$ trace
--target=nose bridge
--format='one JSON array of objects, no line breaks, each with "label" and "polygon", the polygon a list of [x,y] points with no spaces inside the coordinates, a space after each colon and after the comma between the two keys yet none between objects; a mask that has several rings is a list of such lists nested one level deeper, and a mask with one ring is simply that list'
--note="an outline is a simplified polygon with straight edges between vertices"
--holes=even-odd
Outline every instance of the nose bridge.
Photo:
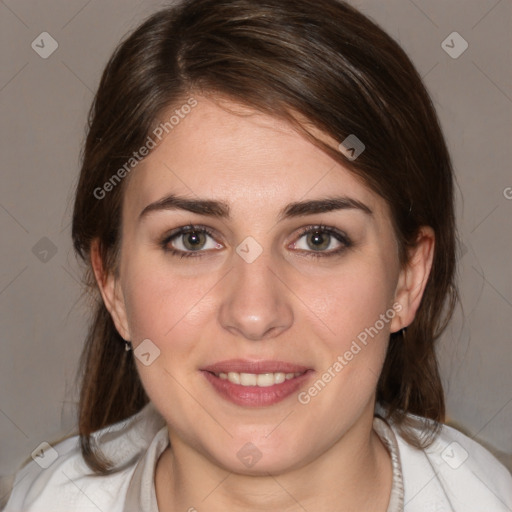
[{"label": "nose bridge", "polygon": [[219,313],[219,321],[223,328],[238,336],[253,340],[263,339],[276,336],[289,328],[293,322],[293,313],[289,295],[285,287],[276,276],[278,269],[277,261],[273,261],[271,253],[263,250],[262,246],[256,246],[253,240],[246,240],[237,247],[237,254],[233,255],[233,271],[228,274],[229,281],[224,288]]}]

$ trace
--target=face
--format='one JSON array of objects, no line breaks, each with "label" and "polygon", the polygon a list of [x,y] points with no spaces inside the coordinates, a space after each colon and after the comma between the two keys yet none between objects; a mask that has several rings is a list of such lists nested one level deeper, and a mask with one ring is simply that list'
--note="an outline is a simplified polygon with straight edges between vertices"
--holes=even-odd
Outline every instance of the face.
[{"label": "face", "polygon": [[[384,360],[390,332],[397,331],[413,319],[428,271],[428,243],[416,258],[418,265],[401,270],[388,206],[381,197],[285,123],[226,101],[220,104],[199,97],[197,105],[131,174],[124,196],[122,239],[118,278],[109,276],[102,286],[103,297],[121,335],[147,355],[135,361],[146,392],[168,423],[172,446],[191,450],[229,471],[251,473],[280,471],[303,465],[332,448],[347,435],[365,437],[373,412],[376,385]],[[252,466],[249,460],[254,454],[259,460]]]}]

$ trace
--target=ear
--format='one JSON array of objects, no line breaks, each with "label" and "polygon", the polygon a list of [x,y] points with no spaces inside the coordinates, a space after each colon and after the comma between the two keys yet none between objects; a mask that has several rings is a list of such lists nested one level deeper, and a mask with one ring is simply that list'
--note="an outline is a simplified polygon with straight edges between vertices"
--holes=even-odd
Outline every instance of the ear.
[{"label": "ear", "polygon": [[118,280],[114,274],[105,271],[99,248],[100,247],[99,240],[95,239],[91,244],[91,248],[90,253],[91,263],[97,283],[105,305],[111,316],[118,332],[123,339],[129,341],[131,340],[130,332],[128,326],[124,297]]},{"label": "ear", "polygon": [[417,237],[415,245],[408,252],[408,261],[401,270],[400,273],[395,294],[395,301],[401,305],[400,313],[394,317],[391,323],[391,332],[396,332],[412,323],[420,304],[432,266],[435,243],[435,235],[433,229],[428,226],[421,227]]}]

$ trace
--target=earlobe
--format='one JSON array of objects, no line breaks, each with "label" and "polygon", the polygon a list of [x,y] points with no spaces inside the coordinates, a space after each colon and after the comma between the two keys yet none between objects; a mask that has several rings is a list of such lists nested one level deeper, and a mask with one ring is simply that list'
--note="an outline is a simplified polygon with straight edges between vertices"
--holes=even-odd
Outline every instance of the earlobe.
[{"label": "earlobe", "polygon": [[391,331],[396,332],[412,323],[414,319],[421,302],[432,266],[435,244],[435,235],[433,229],[428,226],[422,226],[419,231],[416,243],[408,252],[408,261],[405,266],[401,269],[398,281],[395,295],[395,299],[401,306],[400,314],[395,317],[391,324]]},{"label": "earlobe", "polygon": [[119,334],[125,340],[131,340],[130,332],[128,327],[127,318],[123,295],[118,281],[115,276],[111,273],[105,271],[100,252],[99,240],[95,239],[91,244],[90,256],[92,268],[104,303],[112,318]]}]

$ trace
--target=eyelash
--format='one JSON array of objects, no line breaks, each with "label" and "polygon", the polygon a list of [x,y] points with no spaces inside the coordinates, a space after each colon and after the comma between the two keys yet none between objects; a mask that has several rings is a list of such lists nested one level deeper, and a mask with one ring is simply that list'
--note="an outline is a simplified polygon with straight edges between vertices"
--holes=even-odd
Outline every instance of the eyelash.
[{"label": "eyelash", "polygon": [[[322,233],[327,234],[333,237],[344,246],[327,252],[323,251],[310,251],[298,250],[302,252],[306,252],[306,256],[315,258],[330,257],[338,255],[354,244],[346,234],[334,228],[324,225],[312,225],[301,229],[297,238],[297,240],[310,233],[318,231]],[[169,247],[169,243],[180,236],[193,232],[203,233],[214,238],[214,232],[205,226],[197,225],[187,225],[174,230],[161,240],[160,245],[165,252],[180,258],[189,257],[202,257],[205,251],[182,251]]]}]

